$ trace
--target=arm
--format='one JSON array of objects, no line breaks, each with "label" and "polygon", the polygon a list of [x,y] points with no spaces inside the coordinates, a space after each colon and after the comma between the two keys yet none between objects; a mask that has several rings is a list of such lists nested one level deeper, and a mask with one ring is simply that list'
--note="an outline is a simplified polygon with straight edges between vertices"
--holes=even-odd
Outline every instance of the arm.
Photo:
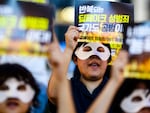
[{"label": "arm", "polygon": [[58,58],[58,56],[62,56],[62,53],[60,49],[58,41],[56,37],[56,35],[54,35],[53,41],[50,45],[49,47],[49,51],[48,55],[49,65],[52,71],[52,73],[49,80],[48,84],[48,88],[47,91],[49,100],[54,104],[56,104],[56,99],[57,89],[59,81],[57,78],[57,76],[55,76],[57,72],[58,70],[59,72],[59,67],[58,63],[62,61],[60,60],[64,60],[63,59],[62,57]]},{"label": "arm", "polygon": [[[67,80],[66,76],[68,69],[69,64],[71,59],[73,50],[75,47],[77,43],[76,38],[78,38],[79,34],[78,33],[78,28],[74,26],[70,26],[67,31],[65,35],[66,45],[65,51],[62,53],[60,50],[59,46],[58,41],[56,41],[54,40],[53,44],[50,45],[50,49],[49,51],[50,53],[49,62],[51,65],[52,72],[51,77],[48,84],[48,91],[47,89],[49,100],[54,104],[56,104],[57,101],[58,87],[59,89],[60,79],[64,79],[65,78]],[[64,70],[63,71],[63,72],[60,71]],[[60,74],[61,72],[61,76]]]},{"label": "arm", "polygon": [[[54,49],[52,50],[55,50],[55,54],[57,51],[59,52],[55,55],[58,55],[60,58],[61,56],[61,61],[56,63],[56,62],[52,65],[58,67],[56,68],[55,67],[52,69],[56,69],[54,71],[55,71],[54,80],[56,80],[55,83],[57,82],[57,87],[55,86],[57,89],[55,89],[56,93],[56,95],[55,95],[57,99],[56,103],[55,103],[58,108],[57,111],[57,113],[63,113],[61,112],[70,113],[75,113],[74,105],[72,99],[73,101],[72,96],[69,82],[66,78],[66,73],[67,75],[68,66],[71,58],[68,54],[67,56],[61,52],[57,50],[52,47],[56,47],[56,45],[52,44],[54,45],[50,47]],[[68,49],[64,50],[67,51],[64,53],[70,53],[72,52]],[[50,90],[49,90],[50,92],[52,91]],[[57,58],[56,56],[54,57]]]},{"label": "arm", "polygon": [[[73,100],[71,90],[70,83],[64,76],[60,81],[58,87],[58,99],[57,103],[58,109],[57,113],[75,113],[75,109]],[[66,72],[65,71],[61,71],[60,75],[61,74],[66,75]],[[66,64],[64,68],[66,69]]]},{"label": "arm", "polygon": [[127,57],[128,55],[126,51],[120,51],[120,52],[117,59],[115,60],[117,61],[114,61],[111,72],[111,77],[110,79],[104,88],[101,94],[99,94],[99,95],[92,105],[87,112],[88,113],[99,113],[99,112],[103,113],[107,113],[108,111],[114,96],[124,80],[123,75],[123,70],[127,62]]}]

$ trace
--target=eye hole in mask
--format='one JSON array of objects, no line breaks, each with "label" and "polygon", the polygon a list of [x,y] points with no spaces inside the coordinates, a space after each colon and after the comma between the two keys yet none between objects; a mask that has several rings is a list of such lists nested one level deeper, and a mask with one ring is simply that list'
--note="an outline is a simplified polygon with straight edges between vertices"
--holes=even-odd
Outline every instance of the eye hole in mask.
[{"label": "eye hole in mask", "polygon": [[0,85],[0,91],[5,91],[9,89],[9,87],[3,84],[4,85]]},{"label": "eye hole in mask", "polygon": [[17,87],[18,91],[26,91],[26,86],[22,84],[23,85],[20,85]]},{"label": "eye hole in mask", "polygon": [[105,52],[104,48],[102,47],[98,47],[97,50],[99,52]]},{"label": "eye hole in mask", "polygon": [[132,98],[132,102],[138,102],[142,101],[142,98],[140,96],[136,96]]},{"label": "eye hole in mask", "polygon": [[[18,91],[26,91],[26,87],[23,83],[21,86],[20,84],[17,88]],[[0,91],[5,91],[9,90],[9,87],[6,85],[4,84],[0,86]]]},{"label": "eye hole in mask", "polygon": [[88,52],[92,50],[93,49],[89,46],[87,46],[83,48],[84,53],[85,52]]},{"label": "eye hole in mask", "polygon": [[[92,48],[89,46],[87,46],[83,48],[83,51],[86,52],[92,51]],[[105,52],[104,48],[102,47],[98,47],[97,50],[99,52]]]}]

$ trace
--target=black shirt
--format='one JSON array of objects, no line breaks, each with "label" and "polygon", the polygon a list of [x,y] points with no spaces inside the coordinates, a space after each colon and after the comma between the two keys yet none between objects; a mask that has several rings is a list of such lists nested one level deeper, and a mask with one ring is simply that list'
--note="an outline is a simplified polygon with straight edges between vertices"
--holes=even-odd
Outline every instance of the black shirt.
[{"label": "black shirt", "polygon": [[[90,94],[90,93],[86,87],[79,79],[75,78],[71,78],[71,82],[72,92],[73,96],[76,109],[77,113],[85,113],[86,111],[89,107],[93,101],[98,95],[99,94],[106,83],[108,79],[105,76],[101,84],[94,90],[92,94]],[[50,101],[49,103],[49,108],[51,112],[49,113],[56,113],[56,109],[57,109],[55,105],[53,105]]]}]

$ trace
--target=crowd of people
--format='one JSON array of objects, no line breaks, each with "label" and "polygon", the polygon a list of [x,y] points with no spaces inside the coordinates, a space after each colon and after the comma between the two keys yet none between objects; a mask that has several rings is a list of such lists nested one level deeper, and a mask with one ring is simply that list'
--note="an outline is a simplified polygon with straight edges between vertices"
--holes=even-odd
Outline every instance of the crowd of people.
[{"label": "crowd of people", "polygon": [[[66,47],[64,52],[60,51],[57,40],[56,39],[50,47],[50,51],[51,55],[49,58],[49,62],[52,68],[53,72],[49,81],[48,88],[49,108],[52,113],[58,112],[60,113],[64,111],[74,113],[100,113],[98,112],[105,113],[126,113],[130,112],[139,113],[150,113],[149,98],[149,80],[137,79],[125,79],[124,75],[125,68],[128,62],[129,54],[126,49],[121,49],[116,59],[113,63],[110,73],[110,79],[105,75],[108,65],[108,64],[111,59],[110,48],[109,44],[96,43],[90,42],[89,43],[85,42],[76,42],[79,37],[79,32],[78,28],[74,26],[70,26],[67,31],[65,35],[66,41]],[[71,57],[75,64],[77,68],[72,79],[67,81],[66,74],[67,76],[67,71]],[[61,58],[58,56],[62,56]],[[67,94],[67,98],[65,98]]]},{"label": "crowd of people", "polygon": [[[48,63],[52,73],[51,73],[47,89],[48,104],[47,109],[49,109],[42,112],[51,113],[150,113],[150,84],[149,80],[144,80],[136,79],[138,80],[125,79],[123,75],[125,67],[128,62],[128,51],[122,49],[115,60],[112,64],[111,69],[109,64],[112,59],[111,52],[110,44],[108,42],[107,44],[99,42],[78,42],[79,36],[79,28],[71,24],[65,34],[65,39],[66,47],[64,51],[61,51],[57,35],[53,30],[53,41],[49,44],[48,57]],[[38,83],[33,76],[30,71],[20,64],[14,63],[5,63],[0,65],[0,113],[36,113],[36,108],[38,108],[41,104],[38,97],[40,93],[40,87]],[[76,66],[73,75],[72,79],[67,79],[67,74],[69,66],[71,59]]]}]

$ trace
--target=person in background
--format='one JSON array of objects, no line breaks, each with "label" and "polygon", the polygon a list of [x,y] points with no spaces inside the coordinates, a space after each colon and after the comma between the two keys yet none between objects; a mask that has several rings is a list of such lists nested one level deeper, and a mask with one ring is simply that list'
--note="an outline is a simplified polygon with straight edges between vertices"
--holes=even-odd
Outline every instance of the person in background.
[{"label": "person in background", "polygon": [[[107,79],[105,75],[109,61],[111,60],[110,49],[110,48],[109,44],[95,43],[80,43],[76,41],[79,37],[79,32],[78,28],[74,26],[70,26],[67,31],[65,35],[66,45],[65,51],[59,55],[54,50],[57,48],[60,52],[59,46],[56,47],[52,49],[50,49],[50,57],[49,62],[52,66],[52,73],[51,77],[49,81],[48,88],[47,93],[48,91],[49,104],[49,108],[52,113],[54,113],[57,111],[57,107],[59,107],[57,103],[59,101],[58,98],[60,79],[58,79],[56,75],[58,74],[59,76],[59,71],[57,70],[62,68],[63,69],[66,64],[68,68],[68,64],[71,59],[72,58],[77,67],[78,67],[80,75],[76,75],[68,81],[70,81],[72,92],[71,90],[73,100],[75,104],[75,108],[77,112],[78,113],[85,113],[91,104],[95,99],[101,91],[105,85],[107,81]],[[61,61],[65,62],[60,66],[59,63],[57,62],[63,62]],[[66,79],[68,78],[64,76],[62,76]],[[55,57],[57,60],[52,59]],[[62,85],[61,87],[66,87]],[[59,65],[60,67],[58,68]]]},{"label": "person in background", "polygon": [[38,85],[36,81],[33,77],[31,73],[24,67],[18,64],[12,63],[14,64],[7,63],[3,63],[5,64],[0,64],[0,113],[33,113],[32,108],[34,108],[38,107],[40,103],[39,103],[38,99],[39,89]]},{"label": "person in background", "polygon": [[113,101],[112,104],[111,108],[113,108],[112,110],[113,112],[111,113],[116,113],[116,110],[119,113],[131,113],[129,112],[138,113],[150,113],[150,82],[147,78],[147,80],[141,79],[126,79],[115,96]]},{"label": "person in background", "polygon": [[[96,99],[90,107],[86,113],[150,113],[150,81],[148,80],[132,78],[125,78],[123,74],[124,74],[124,70],[126,65],[128,61],[128,52],[125,50],[121,50],[117,58],[113,63],[111,72],[111,76],[108,82],[101,93]],[[113,85],[113,89],[112,87]]]}]

